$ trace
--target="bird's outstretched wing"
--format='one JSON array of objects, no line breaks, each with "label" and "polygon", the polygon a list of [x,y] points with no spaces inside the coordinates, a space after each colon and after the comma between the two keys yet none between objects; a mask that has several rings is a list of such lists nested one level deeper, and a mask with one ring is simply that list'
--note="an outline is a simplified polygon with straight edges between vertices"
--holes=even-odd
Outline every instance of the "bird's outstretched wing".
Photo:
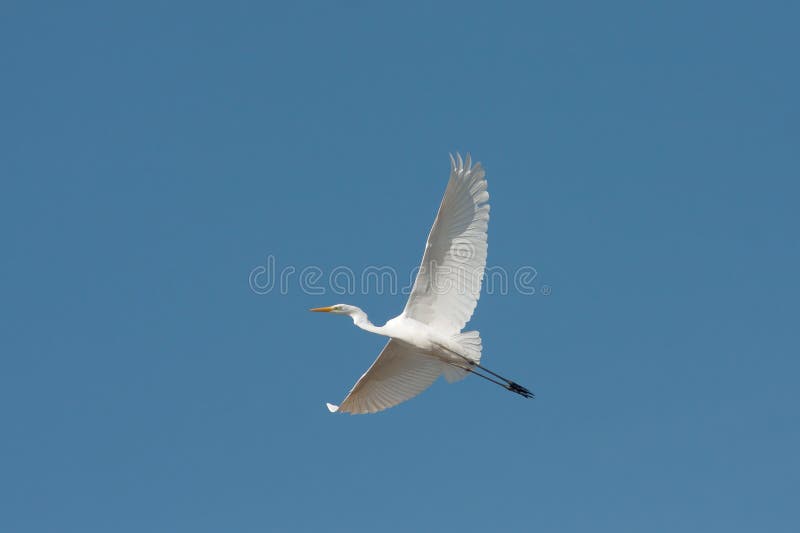
[{"label": "bird's outstretched wing", "polygon": [[459,333],[470,318],[479,299],[487,254],[487,232],[490,207],[488,203],[489,196],[484,171],[479,162],[472,167],[469,153],[464,162],[458,153],[457,159],[451,158],[451,172],[449,181],[436,218],[429,235],[418,275],[404,311],[405,315],[431,326],[445,333]]},{"label": "bird's outstretched wing", "polygon": [[374,413],[396,405],[414,397],[429,387],[443,371],[444,363],[431,357],[416,353],[412,347],[392,339],[386,345],[380,354],[367,371],[358,381],[340,405],[327,404],[331,412],[341,411],[356,414]]}]

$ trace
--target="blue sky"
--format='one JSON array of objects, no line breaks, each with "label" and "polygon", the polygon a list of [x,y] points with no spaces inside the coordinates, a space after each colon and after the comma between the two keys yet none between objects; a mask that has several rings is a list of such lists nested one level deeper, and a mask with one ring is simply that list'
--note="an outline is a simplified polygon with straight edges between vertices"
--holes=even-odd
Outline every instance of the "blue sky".
[{"label": "blue sky", "polygon": [[[486,531],[495,527],[525,531],[797,531],[800,433],[797,394],[798,361],[800,116],[796,5],[789,2],[708,2],[410,3],[383,5],[354,1],[295,5],[259,3],[4,3],[0,20],[1,103],[0,286],[0,530],[18,532]],[[362,306],[377,324],[401,312],[403,294],[308,295],[293,284],[287,294],[252,292],[247,276],[271,255],[282,266],[333,268],[387,265],[405,273],[416,265],[448,176],[448,151],[470,151],[487,169],[492,200],[488,264],[512,270],[527,265],[536,268],[536,294],[484,294],[469,327],[482,331],[486,364],[537,392],[530,402],[473,378],[451,386],[441,381],[418,398],[374,417],[331,416],[323,403],[340,401],[384,343],[341,318],[308,314],[307,308],[342,301]]]}]

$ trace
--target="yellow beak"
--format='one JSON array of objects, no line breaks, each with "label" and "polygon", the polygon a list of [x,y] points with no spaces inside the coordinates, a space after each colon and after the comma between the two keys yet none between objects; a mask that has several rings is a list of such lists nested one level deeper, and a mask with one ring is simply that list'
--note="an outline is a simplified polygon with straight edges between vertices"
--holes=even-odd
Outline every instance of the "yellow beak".
[{"label": "yellow beak", "polygon": [[333,309],[333,307],[321,307],[317,308],[314,308],[310,309],[310,311],[315,312],[331,312]]}]

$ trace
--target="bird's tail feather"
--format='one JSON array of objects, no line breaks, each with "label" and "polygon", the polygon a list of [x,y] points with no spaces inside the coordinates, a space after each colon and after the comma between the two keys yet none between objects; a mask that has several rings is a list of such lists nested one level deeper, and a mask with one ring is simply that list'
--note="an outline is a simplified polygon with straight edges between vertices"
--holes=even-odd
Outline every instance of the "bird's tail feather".
[{"label": "bird's tail feather", "polygon": [[[480,363],[481,357],[482,345],[480,335],[478,331],[468,331],[454,335],[452,339],[461,346],[461,353],[474,363]],[[450,383],[458,381],[464,378],[469,373],[466,371],[451,365],[445,365],[443,372],[446,380]]]},{"label": "bird's tail feather", "polygon": [[466,331],[453,336],[453,340],[457,342],[462,348],[462,354],[464,355],[474,362],[479,363],[481,358],[482,346],[482,342],[478,331]]}]

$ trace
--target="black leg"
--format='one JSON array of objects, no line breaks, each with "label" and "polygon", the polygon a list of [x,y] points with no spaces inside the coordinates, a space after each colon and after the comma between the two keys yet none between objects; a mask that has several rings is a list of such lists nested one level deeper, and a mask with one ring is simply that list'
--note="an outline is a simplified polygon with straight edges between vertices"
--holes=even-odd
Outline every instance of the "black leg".
[{"label": "black leg", "polygon": [[[536,396],[527,389],[514,382],[501,377],[479,365],[470,362],[469,367],[463,367],[450,362],[451,365],[466,371],[472,374],[520,395],[527,398],[533,398]],[[484,370],[497,377],[505,381],[505,383],[492,378],[477,371],[477,369]]]}]

